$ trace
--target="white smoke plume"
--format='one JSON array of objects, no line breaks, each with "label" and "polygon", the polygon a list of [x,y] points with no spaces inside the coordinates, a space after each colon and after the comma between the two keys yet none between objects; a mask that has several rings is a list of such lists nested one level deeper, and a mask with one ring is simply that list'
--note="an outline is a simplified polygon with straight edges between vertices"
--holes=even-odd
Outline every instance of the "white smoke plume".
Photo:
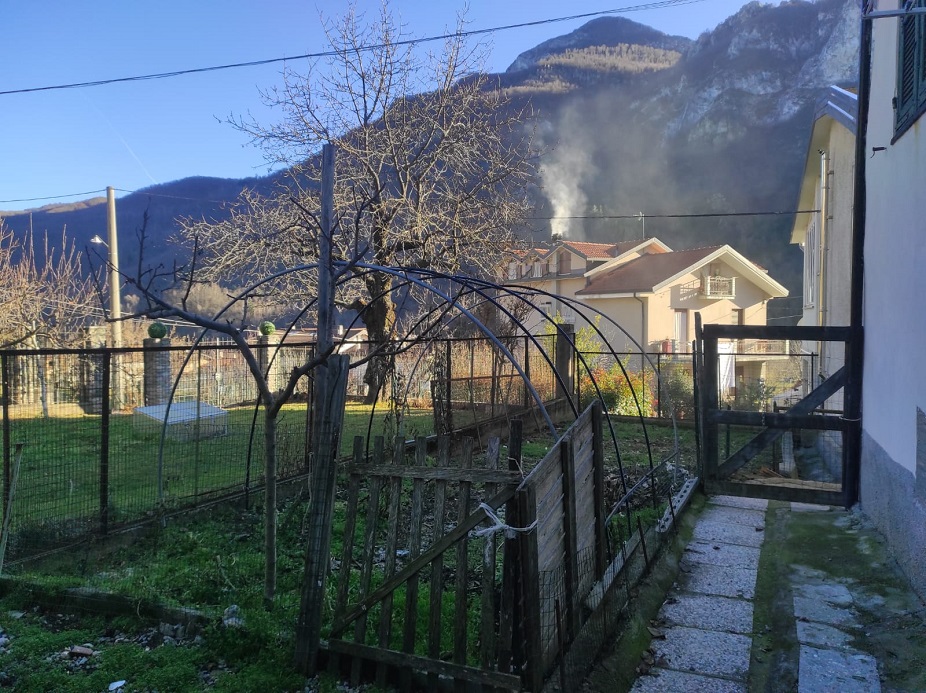
[{"label": "white smoke plume", "polygon": [[[583,143],[574,138],[561,137],[558,144],[545,155],[540,172],[543,188],[551,204],[553,220],[551,222],[552,233],[574,240],[581,240],[585,237],[582,219],[569,218],[586,215],[588,198],[583,190],[583,185],[594,173],[594,165]],[[568,121],[578,114],[573,111],[565,116],[559,127],[559,133],[572,133],[577,132]]]}]

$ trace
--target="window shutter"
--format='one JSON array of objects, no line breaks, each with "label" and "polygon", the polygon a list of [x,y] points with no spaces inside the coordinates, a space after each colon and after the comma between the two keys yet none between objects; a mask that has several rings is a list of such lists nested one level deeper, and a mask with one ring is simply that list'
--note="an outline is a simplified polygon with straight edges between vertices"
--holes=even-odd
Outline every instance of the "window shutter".
[{"label": "window shutter", "polygon": [[918,71],[918,35],[921,22],[917,21],[918,17],[913,15],[902,18],[900,22],[898,69],[897,102],[895,118],[897,128],[903,127],[911,116],[915,109],[917,103]]},{"label": "window shutter", "polygon": [[[917,82],[917,109],[926,102],[926,15],[916,15],[917,35],[917,44],[915,48],[914,60],[915,66],[915,75]],[[915,5],[920,8],[926,8],[926,0],[919,0]]]}]

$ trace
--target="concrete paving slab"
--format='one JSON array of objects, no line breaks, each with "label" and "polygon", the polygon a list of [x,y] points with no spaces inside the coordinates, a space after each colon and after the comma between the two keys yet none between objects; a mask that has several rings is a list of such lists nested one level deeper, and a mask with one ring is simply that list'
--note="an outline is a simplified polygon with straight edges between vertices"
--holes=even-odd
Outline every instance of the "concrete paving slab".
[{"label": "concrete paving slab", "polygon": [[809,646],[800,646],[798,693],[880,693],[881,687],[875,659],[869,655],[852,651],[848,652],[829,649],[822,649]]},{"label": "concrete paving slab", "polygon": [[674,626],[682,626],[751,635],[753,626],[753,604],[749,601],[724,597],[693,594],[678,594],[663,605],[659,615],[668,624]]},{"label": "concrete paving slab", "polygon": [[753,527],[758,526],[763,526],[765,515],[764,511],[715,505],[706,507],[699,518],[698,522],[706,521],[748,525]]},{"label": "concrete paving slab", "polygon": [[851,647],[852,637],[849,633],[829,625],[798,620],[796,624],[797,628],[798,641],[804,645],[811,645],[833,649],[845,649]]},{"label": "concrete paving slab", "polygon": [[838,626],[851,626],[857,623],[856,615],[850,608],[834,605],[813,598],[794,596],[794,611],[796,619]]},{"label": "concrete paving slab", "polygon": [[679,576],[678,581],[679,587],[682,591],[735,598],[754,599],[757,570],[700,564],[690,565],[690,572],[683,571]]},{"label": "concrete paving slab", "polygon": [[754,547],[760,547],[764,538],[764,530],[758,532],[755,526],[706,521],[700,518],[693,531],[693,538],[700,541],[728,543]]},{"label": "concrete paving slab", "polygon": [[703,630],[684,627],[675,627],[667,630],[665,640],[653,640],[652,645],[657,663],[665,668],[727,678],[739,681],[745,681],[748,671],[750,659],[751,638],[744,635]]},{"label": "concrete paving slab", "polygon": [[834,583],[820,584],[822,583],[808,584],[795,583],[793,586],[795,596],[818,600],[837,606],[842,606],[847,607],[853,605],[853,599],[849,591],[845,585]]},{"label": "concrete paving slab", "polygon": [[756,547],[743,546],[734,544],[707,542],[691,540],[685,550],[684,557],[688,562],[742,568],[757,569],[760,555],[760,549]]},{"label": "concrete paving slab", "polygon": [[744,684],[732,681],[689,673],[655,668],[650,675],[639,677],[634,684],[631,693],[690,693],[694,691],[701,693],[747,693],[747,689]]},{"label": "concrete paving slab", "polygon": [[833,506],[825,505],[809,504],[805,503],[791,502],[791,511],[796,512],[829,512]]},{"label": "concrete paving slab", "polygon": [[716,495],[708,498],[708,504],[751,509],[765,511],[767,508],[768,501],[764,499],[759,499],[730,496]]}]

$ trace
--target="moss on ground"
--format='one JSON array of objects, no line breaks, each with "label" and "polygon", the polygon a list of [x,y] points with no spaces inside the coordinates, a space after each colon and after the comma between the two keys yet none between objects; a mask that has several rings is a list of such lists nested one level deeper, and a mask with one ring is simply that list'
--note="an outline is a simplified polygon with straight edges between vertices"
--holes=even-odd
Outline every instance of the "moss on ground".
[{"label": "moss on ground", "polygon": [[817,571],[824,581],[845,585],[852,597],[859,625],[851,646],[876,657],[882,684],[886,690],[909,691],[926,691],[926,610],[890,556],[882,538],[861,513],[832,510],[825,512],[791,512],[789,504],[771,502],[766,517],[766,542],[761,555],[756,592],[753,647],[749,690],[754,691],[796,691],[799,651],[793,607],[793,583],[798,572]]}]

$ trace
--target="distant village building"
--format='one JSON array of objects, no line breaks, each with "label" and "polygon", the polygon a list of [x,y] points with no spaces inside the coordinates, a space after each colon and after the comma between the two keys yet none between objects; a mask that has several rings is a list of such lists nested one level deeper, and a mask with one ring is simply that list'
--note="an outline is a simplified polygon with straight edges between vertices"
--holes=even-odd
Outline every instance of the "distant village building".
[{"label": "distant village building", "polygon": [[[769,276],[767,271],[726,244],[676,252],[656,238],[611,244],[559,241],[545,248],[533,248],[513,256],[508,267],[508,282],[523,284],[581,302],[588,310],[574,307],[571,302],[538,297],[539,311],[528,319],[527,328],[535,332],[543,329],[545,321],[540,312],[580,327],[594,320],[598,310],[603,317],[598,327],[616,352],[690,353],[694,332],[694,312],[700,312],[704,323],[743,325],[766,325],[767,300],[789,295],[787,289]],[[767,360],[787,354],[789,347],[786,341],[727,345],[731,350],[750,349],[757,353],[737,359],[736,370],[729,378],[748,382],[763,377]]]}]

